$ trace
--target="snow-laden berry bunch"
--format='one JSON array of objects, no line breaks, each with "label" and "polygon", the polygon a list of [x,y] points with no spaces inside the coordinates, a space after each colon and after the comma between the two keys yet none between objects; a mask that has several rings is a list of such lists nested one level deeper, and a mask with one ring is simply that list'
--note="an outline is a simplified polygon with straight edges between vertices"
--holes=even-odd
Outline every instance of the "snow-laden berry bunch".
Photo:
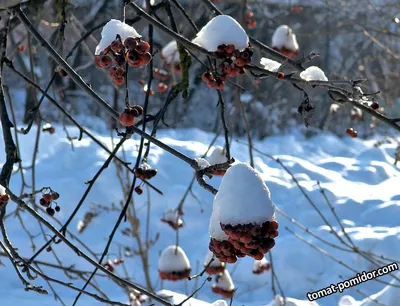
[{"label": "snow-laden berry bunch", "polygon": [[0,186],[0,208],[4,205],[6,205],[7,204],[9,200],[9,196],[6,192],[5,188],[1,185]]},{"label": "snow-laden berry bunch", "polygon": [[[46,208],[46,212],[51,216],[54,216],[55,212],[59,212],[61,209],[55,201],[56,200],[59,198],[59,194],[57,192],[50,190],[52,189],[47,190],[47,189],[43,191],[42,196],[39,201],[40,205]],[[55,207],[53,208],[52,206],[54,203]]]},{"label": "snow-laden berry bunch", "polygon": [[273,49],[290,58],[294,58],[298,55],[299,51],[299,47],[296,36],[293,31],[289,26],[285,25],[280,25],[275,31],[272,37],[272,45]]},{"label": "snow-laden berry bunch", "polygon": [[[211,153],[207,160],[210,164],[211,165],[221,164],[227,162],[228,160],[226,156],[226,152],[223,147],[219,146],[216,146]],[[212,174],[218,176],[222,176],[225,174],[226,170],[213,170]]]},{"label": "snow-laden berry bunch", "polygon": [[150,47],[148,42],[142,39],[142,37],[138,34],[134,28],[116,19],[112,19],[104,26],[101,34],[102,38],[99,44],[96,48],[95,57],[95,65],[99,68],[108,68],[108,75],[112,78],[115,85],[121,85],[125,83],[126,71],[124,67],[126,63],[133,67],[137,67],[147,65],[151,60],[153,56],[149,53]]},{"label": "snow-laden berry bunch", "polygon": [[164,213],[164,217],[160,220],[165,223],[166,223],[171,226],[174,230],[176,230],[183,227],[183,222],[181,218],[180,219],[179,211],[178,211],[174,209],[169,209]]},{"label": "snow-laden berry bunch", "polygon": [[[213,275],[222,273],[225,269],[225,263],[222,262],[217,258],[215,256],[212,252],[208,250],[204,263],[205,270],[207,274]],[[212,263],[211,261],[212,259]]]},{"label": "snow-laden berry bunch", "polygon": [[215,88],[220,90],[224,88],[227,78],[236,76],[245,73],[243,66],[250,63],[253,52],[249,46],[249,39],[245,31],[236,20],[229,16],[225,15],[220,15],[211,20],[198,32],[196,37],[192,42],[214,53],[219,62],[213,71],[204,72],[202,76],[203,81],[211,88]]},{"label": "snow-laden berry bunch", "polygon": [[231,298],[234,294],[235,290],[234,285],[232,279],[228,270],[224,270],[221,274],[217,275],[215,284],[213,284],[212,289],[213,292],[217,294],[221,295],[226,298]]},{"label": "snow-laden berry bunch", "polygon": [[270,192],[268,188],[257,172],[249,165],[245,163],[235,163],[226,172],[222,179],[221,185],[218,192],[215,197],[213,207],[210,223],[209,232],[211,239],[209,244],[209,248],[221,262],[234,263],[240,258],[247,256],[252,257],[257,260],[261,260],[265,254],[275,245],[275,239],[278,235],[278,223],[275,218],[275,211],[270,196]]},{"label": "snow-laden berry bunch", "polygon": [[182,248],[178,246],[174,245],[170,245],[163,251],[159,259],[158,267],[160,278],[165,280],[176,281],[188,278],[190,275],[191,269],[189,260]]}]

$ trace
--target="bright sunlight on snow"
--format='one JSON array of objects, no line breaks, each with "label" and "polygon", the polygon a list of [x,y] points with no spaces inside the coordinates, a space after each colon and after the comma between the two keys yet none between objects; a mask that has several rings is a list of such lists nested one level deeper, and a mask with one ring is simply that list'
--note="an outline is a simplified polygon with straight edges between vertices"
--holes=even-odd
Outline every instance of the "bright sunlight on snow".
[{"label": "bright sunlight on snow", "polygon": [[325,74],[323,70],[316,66],[310,66],[312,67],[308,67],[307,69],[300,73],[300,77],[305,80],[308,81],[328,81],[328,79]]}]

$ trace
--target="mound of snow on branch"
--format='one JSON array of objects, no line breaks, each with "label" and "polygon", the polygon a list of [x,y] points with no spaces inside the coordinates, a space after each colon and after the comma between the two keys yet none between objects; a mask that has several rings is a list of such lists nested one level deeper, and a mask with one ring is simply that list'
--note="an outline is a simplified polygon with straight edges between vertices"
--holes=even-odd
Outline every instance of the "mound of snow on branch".
[{"label": "mound of snow on branch", "polygon": [[300,77],[305,80],[308,81],[328,81],[328,79],[325,74],[323,70],[316,66],[310,66],[305,70],[300,73]]},{"label": "mound of snow on branch", "polygon": [[227,162],[228,160],[226,157],[226,153],[223,147],[221,146],[216,146],[209,156],[208,161],[211,165],[219,164]]},{"label": "mound of snow on branch", "polygon": [[263,56],[260,60],[260,64],[265,67],[263,68],[265,69],[272,72],[277,72],[281,66],[281,63],[278,62],[264,57]]},{"label": "mound of snow on branch", "polygon": [[248,47],[249,43],[249,39],[245,31],[237,21],[231,17],[227,15],[221,15],[213,18],[197,33],[196,38],[192,42],[206,49],[211,52],[217,51],[218,46],[222,44],[233,44],[237,49],[242,50]]},{"label": "mound of snow on branch", "polygon": [[181,247],[173,245],[170,245],[163,251],[160,257],[158,266],[159,270],[164,272],[183,271],[190,269],[190,263],[185,253]]},{"label": "mound of snow on branch", "polygon": [[246,163],[236,163],[227,170],[222,180],[219,190],[214,199],[214,207],[219,207],[219,219],[221,223],[234,225],[241,224],[247,224],[251,223],[260,224],[268,220],[272,220],[274,213],[274,207],[271,199],[269,190],[259,173]]},{"label": "mound of snow on branch", "polygon": [[228,291],[230,291],[234,290],[234,284],[233,282],[230,274],[229,271],[225,270],[224,271],[224,272],[220,274],[216,277],[216,283],[212,286],[218,288]]},{"label": "mound of snow on branch", "polygon": [[209,229],[209,233],[210,237],[220,241],[227,240],[229,238],[222,229],[220,224],[219,211],[219,205],[218,207],[214,201],[213,209],[210,220]]},{"label": "mound of snow on branch", "polygon": [[141,37],[136,30],[132,27],[116,19],[111,19],[103,28],[101,34],[101,39],[95,51],[95,55],[98,55],[114,41],[118,34],[121,38],[122,42],[124,42],[126,38],[131,37]]},{"label": "mound of snow on branch", "polygon": [[215,257],[213,253],[212,252],[208,250],[204,263],[205,266],[208,265],[212,258],[213,259],[214,259],[210,265],[210,267],[216,267],[225,266],[225,263],[221,263],[219,259]]},{"label": "mound of snow on branch", "polygon": [[272,37],[272,47],[280,49],[285,48],[290,50],[295,51],[299,49],[299,46],[297,42],[296,35],[295,35],[290,27],[286,25],[280,25],[275,31]]},{"label": "mound of snow on branch", "polygon": [[161,55],[164,60],[165,60],[167,64],[179,64],[180,61],[180,57],[177,45],[177,42],[174,40],[165,45],[161,51]]}]

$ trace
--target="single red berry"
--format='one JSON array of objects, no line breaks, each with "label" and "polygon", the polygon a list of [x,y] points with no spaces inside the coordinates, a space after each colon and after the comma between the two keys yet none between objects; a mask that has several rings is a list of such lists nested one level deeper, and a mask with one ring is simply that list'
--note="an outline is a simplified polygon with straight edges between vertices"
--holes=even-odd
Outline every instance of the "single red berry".
[{"label": "single red berry", "polygon": [[48,208],[47,206],[46,211],[50,216],[54,216],[55,212],[55,210],[53,208],[49,207]]},{"label": "single red berry", "polygon": [[148,42],[144,41],[140,41],[137,46],[136,49],[139,53],[145,53],[149,51],[150,49],[150,44]]},{"label": "single red berry", "polygon": [[46,249],[47,252],[51,252],[52,251],[52,247],[50,246],[49,245]]},{"label": "single red berry", "polygon": [[60,196],[59,193],[55,192],[54,191],[51,195],[51,197],[53,200],[57,200],[59,197]]},{"label": "single red berry", "polygon": [[120,40],[117,39],[113,41],[110,46],[111,50],[113,50],[115,52],[120,52],[124,47],[124,46]]},{"label": "single red berry", "polygon": [[43,198],[42,197],[39,201],[40,205],[45,206],[43,207],[48,207],[50,204],[51,203]]},{"label": "single red berry", "polygon": [[129,50],[133,50],[137,47],[138,43],[136,39],[132,37],[127,37],[129,38],[126,38],[124,42],[124,46]]},{"label": "single red berry", "polygon": [[101,60],[101,56],[97,55],[96,54],[94,61],[95,66],[98,68],[104,68]]},{"label": "single red berry", "polygon": [[236,49],[234,45],[233,44],[229,44],[225,49],[226,54],[229,56],[231,56]]},{"label": "single red berry", "polygon": [[370,107],[371,109],[376,110],[380,107],[379,103],[377,102],[373,102]]},{"label": "single red berry", "polygon": [[124,77],[126,72],[124,68],[120,67],[118,67],[115,72],[115,76],[118,77]]},{"label": "single red berry", "polygon": [[356,131],[352,128],[347,128],[346,131],[347,134],[353,138],[356,138],[358,135],[357,131]]},{"label": "single red berry", "polygon": [[115,77],[116,75],[117,67],[115,66],[113,67],[112,67],[107,71],[109,72],[107,72],[110,77]]},{"label": "single red berry", "polygon": [[8,202],[10,198],[8,194],[5,194],[0,197],[3,202],[7,203]]},{"label": "single red berry", "polygon": [[58,68],[57,71],[58,74],[62,77],[66,77],[68,76],[67,72],[63,69],[62,68]]},{"label": "single red berry", "polygon": [[218,90],[222,90],[223,89],[225,85],[221,78],[217,77],[215,80],[216,84],[215,88]]},{"label": "single red berry", "polygon": [[208,82],[212,80],[213,80],[213,76],[211,72],[204,72],[202,75],[202,80],[207,83]]},{"label": "single red berry", "polygon": [[146,65],[151,61],[152,57],[150,53],[149,52],[145,52],[147,53],[140,54],[139,58],[140,58],[141,65]]},{"label": "single red berry", "polygon": [[113,79],[113,83],[118,86],[123,85],[125,81],[125,78],[123,76],[119,77],[120,76],[115,76]]},{"label": "single red berry", "polygon": [[242,67],[247,64],[247,60],[246,60],[242,58],[237,58],[235,61],[235,65],[239,67]]},{"label": "single red berry", "polygon": [[283,72],[278,72],[277,74],[277,78],[280,79],[284,79],[285,75]]},{"label": "single red berry", "polygon": [[57,212],[60,212],[61,208],[60,210],[60,206],[57,205],[55,208],[56,213]]},{"label": "single red berry", "polygon": [[101,57],[101,63],[103,67],[101,68],[106,68],[110,66],[112,63],[112,59],[109,55],[105,55]]},{"label": "single red berry", "polygon": [[140,195],[144,192],[143,191],[142,187],[138,186],[136,186],[135,189],[134,189],[137,194]]},{"label": "single red berry", "polygon": [[47,202],[51,202],[52,201],[52,197],[51,194],[43,194],[42,198],[43,196],[43,200],[44,198]]},{"label": "single red berry", "polygon": [[120,114],[119,119],[120,123],[124,126],[130,126],[134,125],[135,120],[134,118],[134,114],[130,111],[131,110],[127,108]]},{"label": "single red berry", "polygon": [[138,67],[141,63],[140,56],[139,58],[139,53],[135,50],[130,50],[130,51],[126,53],[126,59],[129,65],[134,67]]}]

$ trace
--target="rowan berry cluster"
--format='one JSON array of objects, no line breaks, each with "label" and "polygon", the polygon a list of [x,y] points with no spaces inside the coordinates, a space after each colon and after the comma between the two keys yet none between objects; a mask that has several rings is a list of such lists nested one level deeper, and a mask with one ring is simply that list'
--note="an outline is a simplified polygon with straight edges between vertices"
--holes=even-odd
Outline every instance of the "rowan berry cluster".
[{"label": "rowan berry cluster", "polygon": [[[43,193],[42,196],[39,201],[40,205],[46,208],[46,212],[51,216],[54,216],[55,212],[59,212],[61,209],[55,201],[56,200],[59,198],[59,194],[57,192],[51,191],[49,192]],[[54,203],[55,207],[53,208],[52,206]]]}]

